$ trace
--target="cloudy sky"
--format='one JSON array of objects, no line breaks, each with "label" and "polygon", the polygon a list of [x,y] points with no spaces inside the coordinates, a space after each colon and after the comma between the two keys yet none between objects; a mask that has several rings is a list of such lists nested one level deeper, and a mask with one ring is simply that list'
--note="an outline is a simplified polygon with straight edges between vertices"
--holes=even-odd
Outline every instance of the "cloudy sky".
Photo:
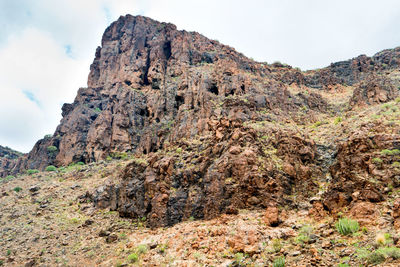
[{"label": "cloudy sky", "polygon": [[101,36],[106,27],[121,15],[130,14],[148,16],[161,21],[172,22],[180,29],[200,32],[206,36],[234,47],[242,53],[259,61],[273,62],[278,60],[303,69],[303,70],[322,67],[336,61],[344,60],[362,54],[372,55],[380,50],[400,46],[400,0],[340,0],[332,1],[310,0],[119,0],[0,0],[0,145],[8,146],[23,152],[28,152],[37,140],[46,134],[53,133],[61,118],[61,107],[64,102],[72,102],[79,87],[85,87],[90,64],[94,56],[95,48],[100,44]]}]

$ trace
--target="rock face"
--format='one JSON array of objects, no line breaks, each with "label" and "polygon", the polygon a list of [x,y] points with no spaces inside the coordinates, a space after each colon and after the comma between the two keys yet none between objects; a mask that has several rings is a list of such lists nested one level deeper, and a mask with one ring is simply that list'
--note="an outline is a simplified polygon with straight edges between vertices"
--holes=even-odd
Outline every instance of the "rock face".
[{"label": "rock face", "polygon": [[[120,18],[106,29],[90,70],[87,88],[80,88],[74,102],[62,107],[62,119],[53,136],[40,140],[29,154],[7,167],[12,173],[28,169],[43,169],[49,165],[61,166],[80,161],[86,163],[102,160],[111,155],[130,152],[136,156],[121,172],[114,173],[105,185],[86,195],[99,207],[109,207],[124,216],[139,218],[146,217],[150,226],[172,225],[188,218],[211,218],[221,213],[237,213],[240,208],[289,206],[296,207],[298,199],[307,199],[319,193],[319,183],[331,183],[324,196],[327,201],[318,200],[312,205],[327,212],[333,212],[355,200],[366,201],[380,201],[383,197],[379,190],[360,176],[382,174],[382,186],[387,182],[396,182],[397,168],[383,175],[378,165],[370,165],[379,149],[397,149],[399,136],[395,129],[389,134],[383,132],[386,126],[372,125],[361,126],[358,132],[346,124],[338,125],[346,136],[340,136],[333,131],[319,134],[318,127],[325,124],[336,125],[342,120],[340,114],[391,101],[399,95],[400,76],[398,70],[400,59],[400,48],[383,51],[372,57],[362,56],[346,61],[335,63],[324,69],[304,72],[282,64],[269,65],[251,60],[233,49],[194,32],[178,31],[174,25],[155,21],[146,17],[126,15]],[[335,122],[321,122],[320,118],[328,119],[338,115]],[[362,127],[374,130],[372,138]],[[277,218],[277,208],[268,214]],[[394,159],[385,159],[385,164],[391,164]]]},{"label": "rock face", "polygon": [[336,163],[331,166],[332,182],[330,187],[324,196],[324,205],[330,211],[337,211],[353,202],[360,201],[379,202],[384,199],[385,187],[387,192],[388,186],[397,187],[400,185],[400,165],[392,164],[397,161],[400,154],[400,136],[397,132],[391,132],[391,128],[378,124],[365,125],[362,131],[357,132],[352,135],[349,140],[339,144]]},{"label": "rock face", "polygon": [[19,158],[23,156],[23,154],[22,153],[11,149],[7,147],[0,146],[0,177],[4,177],[8,175],[11,168],[15,167],[16,162]]},{"label": "rock face", "polygon": [[[222,117],[244,121],[255,117],[254,111],[267,108],[271,110],[278,109],[284,112],[297,110],[304,107],[322,112],[326,111],[328,103],[317,93],[292,95],[287,89],[287,83],[314,88],[326,88],[340,84],[355,84],[362,81],[349,104],[387,102],[399,94],[391,79],[375,78],[362,82],[373,71],[393,68],[398,66],[400,61],[400,49],[386,50],[371,58],[363,56],[347,61],[335,63],[324,69],[304,73],[281,64],[267,65],[252,61],[233,49],[194,32],[178,31],[174,25],[155,21],[146,17],[126,15],[107,27],[102,39],[102,46],[97,48],[94,61],[91,65],[87,88],[80,88],[74,103],[62,106],[62,119],[53,136],[39,141],[25,159],[20,161],[14,169],[16,171],[33,168],[43,169],[48,165],[60,166],[79,161],[91,162],[103,159],[113,152],[137,151],[146,154],[163,148],[164,140],[173,141],[183,138],[191,138],[210,130],[208,120]],[[246,103],[233,99],[244,95]],[[54,146],[58,149],[49,153],[48,146]],[[218,108],[213,107],[218,103],[224,104]]]},{"label": "rock face", "polygon": [[358,84],[357,85],[350,100],[350,106],[360,106],[369,104],[375,104],[384,103],[394,99],[398,94],[398,90],[393,84],[390,79],[372,74],[363,81]]},{"label": "rock face", "polygon": [[[141,16],[135,17],[128,15],[111,24],[103,35],[102,44],[96,51],[96,55],[89,74],[88,87],[79,89],[77,96],[73,104],[64,104],[62,111],[63,117],[53,136],[39,141],[25,159],[19,163],[15,170],[34,168],[42,169],[49,165],[62,166],[76,161],[91,162],[103,159],[112,152],[123,151],[153,152],[163,147],[164,141],[168,138],[170,142],[184,137],[190,138],[209,130],[208,120],[224,116],[233,119],[245,120],[253,116],[254,110],[264,108],[288,110],[295,110],[304,105],[313,109],[326,109],[326,103],[317,95],[306,96],[304,95],[292,96],[285,86],[272,75],[270,67],[250,60],[233,49],[194,32],[178,31],[174,25],[158,22]],[[215,109],[211,103],[217,103],[230,96],[221,108]],[[245,103],[232,99],[238,96],[249,96]],[[55,146],[58,150],[49,154],[47,147]]]}]

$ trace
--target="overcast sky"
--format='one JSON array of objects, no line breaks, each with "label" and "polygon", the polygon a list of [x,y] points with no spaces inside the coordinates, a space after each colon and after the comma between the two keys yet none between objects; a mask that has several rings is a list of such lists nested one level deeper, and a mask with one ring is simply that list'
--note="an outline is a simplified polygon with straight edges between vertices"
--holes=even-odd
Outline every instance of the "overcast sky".
[{"label": "overcast sky", "polygon": [[47,134],[53,133],[61,118],[61,105],[66,102],[72,102],[79,87],[86,87],[89,66],[106,27],[120,16],[127,14],[148,16],[158,20],[174,23],[180,29],[198,32],[208,37],[229,45],[255,60],[268,62],[281,61],[304,70],[326,66],[333,62],[348,59],[361,54],[371,55],[383,49],[400,46],[400,0],[338,0],[332,1],[310,0],[119,0],[0,0],[0,145],[8,146],[23,152],[28,152],[37,140]]}]

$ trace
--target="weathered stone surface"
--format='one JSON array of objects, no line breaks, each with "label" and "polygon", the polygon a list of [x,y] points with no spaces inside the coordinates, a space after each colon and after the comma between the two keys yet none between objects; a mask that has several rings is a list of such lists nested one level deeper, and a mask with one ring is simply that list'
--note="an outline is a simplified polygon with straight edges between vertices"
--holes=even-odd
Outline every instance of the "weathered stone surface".
[{"label": "weathered stone surface", "polygon": [[[398,134],[391,134],[385,133],[385,127],[379,124],[366,125],[362,131],[356,132],[351,135],[350,139],[339,144],[335,163],[331,166],[330,171],[333,179],[328,191],[324,195],[324,205],[330,212],[335,212],[355,201],[360,201],[379,202],[383,200],[385,188],[389,185],[399,186],[399,170],[390,166],[391,156],[380,154],[383,149],[399,149],[400,137]],[[379,164],[374,164],[373,160],[378,157],[382,160],[382,164],[386,167],[381,171],[377,172],[377,168],[379,168]],[[368,134],[374,131],[374,135]]]},{"label": "weathered stone surface", "polygon": [[[127,15],[120,18],[109,26],[103,35],[101,46],[97,48],[88,79],[88,87],[79,89],[77,96],[72,104],[64,104],[62,110],[63,117],[53,136],[40,140],[26,157],[14,163],[2,163],[9,174],[28,169],[43,169],[49,165],[61,166],[74,162],[91,162],[103,159],[111,153],[131,151],[150,153],[163,148],[165,140],[170,142],[208,133],[210,119],[222,117],[244,121],[261,115],[254,112],[261,109],[278,110],[294,112],[299,109],[304,108],[321,112],[327,112],[328,103],[317,93],[306,94],[302,93],[294,94],[287,91],[287,84],[294,84],[316,88],[326,88],[341,84],[351,85],[364,80],[372,71],[391,70],[400,63],[399,48],[383,51],[372,57],[360,56],[351,60],[335,63],[324,69],[304,73],[283,64],[266,65],[252,61],[233,49],[194,32],[178,31],[173,24],[161,23],[145,17]],[[362,101],[369,103],[384,102],[393,98],[397,92],[378,79],[378,87],[383,89],[367,89],[376,86],[367,81],[365,86],[361,82],[360,89],[356,91],[351,103]],[[217,103],[222,101],[224,106],[216,108],[209,103]],[[222,132],[218,129],[215,133],[218,139],[223,139]],[[46,149],[50,146],[55,146],[58,150],[51,153]],[[373,95],[364,100],[365,89]]]},{"label": "weathered stone surface", "polygon": [[399,95],[399,91],[392,83],[388,78],[376,76],[377,75],[369,75],[368,78],[361,82],[356,87],[350,100],[350,105],[354,107],[355,106],[360,106],[369,104],[375,104],[384,103],[394,99]]},{"label": "weathered stone surface", "polygon": [[[28,169],[43,169],[49,165],[61,166],[80,161],[86,163],[102,160],[113,154],[130,152],[136,157],[122,171],[109,174],[108,182],[84,196],[91,198],[97,207],[117,210],[121,215],[136,218],[146,218],[150,226],[172,225],[189,218],[212,218],[222,213],[237,214],[243,208],[266,208],[273,204],[281,207],[288,206],[309,210],[317,217],[329,212],[333,213],[352,203],[363,202],[378,202],[384,199],[382,192],[384,185],[399,183],[397,168],[384,169],[371,162],[379,150],[398,147],[398,132],[385,133],[385,125],[363,125],[356,131],[347,131],[341,140],[330,132],[316,134],[317,128],[325,124],[335,125],[341,122],[328,122],[332,116],[339,116],[343,111],[352,112],[349,107],[374,105],[393,100],[398,94],[397,88],[400,83],[397,71],[400,55],[398,48],[381,52],[372,57],[361,56],[347,61],[334,63],[323,69],[304,72],[282,64],[263,64],[249,59],[232,48],[194,32],[178,31],[174,25],[155,21],[146,17],[126,15],[109,26],[105,32],[90,69],[87,88],[80,88],[73,103],[62,105],[63,117],[54,134],[38,141],[30,153],[5,166],[9,174]],[[333,92],[347,93],[342,103],[336,105]],[[318,182],[327,183],[329,178],[329,188],[321,193]],[[318,201],[311,205],[308,200],[318,194]],[[385,158],[381,166],[388,166],[393,160]],[[371,177],[380,177],[377,185],[371,182]],[[281,220],[279,216],[268,225],[274,225]]]},{"label": "weathered stone surface", "polygon": [[10,174],[10,170],[14,168],[19,158],[23,156],[23,154],[17,151],[11,149],[7,147],[0,146],[0,177],[4,177]]}]

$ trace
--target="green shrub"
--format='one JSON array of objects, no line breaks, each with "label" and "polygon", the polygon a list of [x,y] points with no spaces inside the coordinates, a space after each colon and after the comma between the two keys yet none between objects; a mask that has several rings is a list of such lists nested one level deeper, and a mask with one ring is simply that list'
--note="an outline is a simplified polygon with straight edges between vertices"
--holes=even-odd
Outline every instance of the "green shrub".
[{"label": "green shrub", "polygon": [[299,233],[299,235],[295,238],[296,243],[303,245],[304,243],[308,243],[310,239],[310,236],[313,230],[312,226],[308,225],[304,225],[300,228]]},{"label": "green shrub", "polygon": [[302,244],[308,243],[309,239],[310,239],[308,235],[303,234],[299,234],[296,238],[296,240],[295,238],[296,243],[303,245]]},{"label": "green shrub", "polygon": [[391,155],[400,155],[400,149],[394,149],[391,151]]},{"label": "green shrub", "polygon": [[368,249],[361,249],[357,250],[357,257],[362,260],[365,260],[368,265],[374,265],[379,264],[385,261],[386,259],[391,258],[395,260],[400,259],[400,248],[395,247],[391,246],[383,247],[373,251],[369,251]]},{"label": "green shrub", "polygon": [[279,257],[275,259],[273,263],[273,267],[284,267],[285,265],[285,258],[283,257]]},{"label": "green shrub", "polygon": [[382,164],[383,162],[383,160],[379,158],[373,158],[372,161],[374,164]]},{"label": "green shrub", "polygon": [[15,179],[15,176],[11,175],[9,175],[5,177],[5,180],[10,180]]},{"label": "green shrub", "polygon": [[336,117],[334,121],[335,126],[336,125],[340,123],[341,121],[342,123],[342,117]]},{"label": "green shrub", "polygon": [[79,223],[79,219],[77,218],[71,218],[70,221],[72,224],[78,224]]},{"label": "green shrub", "polygon": [[400,168],[400,162],[393,162],[392,165],[392,167],[396,168]]},{"label": "green shrub", "polygon": [[18,193],[18,192],[22,191],[22,188],[20,187],[16,187],[12,190],[14,191]]},{"label": "green shrub", "polygon": [[351,267],[349,264],[345,263],[342,263],[338,264],[338,267]]},{"label": "green shrub", "polygon": [[165,253],[168,248],[168,244],[161,244],[157,246],[159,252],[163,254],[164,253]]},{"label": "green shrub", "polygon": [[381,154],[387,156],[389,156],[400,155],[400,150],[398,149],[388,150],[390,149],[385,149],[381,151]]},{"label": "green shrub", "polygon": [[140,244],[142,245],[137,246],[136,250],[139,255],[141,254],[145,254],[147,251],[147,246],[143,244]]},{"label": "green shrub", "polygon": [[57,168],[55,166],[51,165],[50,165],[46,167],[45,171],[57,171]]},{"label": "green shrub", "polygon": [[[397,97],[395,100],[396,103],[400,103],[400,97]],[[400,90],[400,87],[399,88]]]},{"label": "green shrub", "polygon": [[132,263],[133,263],[137,262],[139,258],[137,254],[135,253],[133,253],[128,256],[128,261]]},{"label": "green shrub", "polygon": [[364,225],[361,229],[362,233],[366,234],[367,232],[368,234],[368,230]]},{"label": "green shrub", "polygon": [[57,147],[53,146],[49,146],[48,145],[47,150],[49,153],[53,153],[57,151]]},{"label": "green shrub", "polygon": [[39,170],[35,169],[28,169],[27,172],[28,175],[30,175],[34,174],[39,173]]},{"label": "green shrub", "polygon": [[93,110],[95,110],[95,112],[100,113],[101,111],[101,109],[97,107]]},{"label": "green shrub", "polygon": [[307,225],[303,225],[300,229],[299,232],[302,234],[309,236],[313,231],[313,227],[311,225],[305,224]]},{"label": "green shrub", "polygon": [[181,149],[180,147],[176,149],[176,153],[180,154],[181,152],[182,154],[182,147]]},{"label": "green shrub", "polygon": [[84,162],[80,162],[82,161],[78,162],[77,161],[77,165],[82,165],[80,166],[85,165]]},{"label": "green shrub", "polygon": [[109,156],[113,159],[126,159],[128,156],[129,155],[125,152],[113,152],[112,154],[111,152]]},{"label": "green shrub", "polygon": [[367,256],[366,260],[368,264],[373,264],[371,265],[379,264],[385,261],[385,255],[382,253],[378,251],[373,251]]},{"label": "green shrub", "polygon": [[275,252],[279,252],[282,248],[281,240],[279,239],[273,239],[272,241],[272,245],[273,249]]},{"label": "green shrub", "polygon": [[323,122],[319,121],[315,122],[312,126],[312,128],[316,128],[323,124]]},{"label": "green shrub", "polygon": [[243,261],[244,257],[243,253],[237,253],[234,255],[235,261],[235,263],[239,264]]},{"label": "green shrub", "polygon": [[341,218],[343,219],[339,219],[339,221],[335,225],[338,232],[343,235],[349,235],[354,233],[358,231],[359,229],[359,224],[357,221],[347,218]]},{"label": "green shrub", "polygon": [[382,254],[386,257],[388,258],[399,259],[400,257],[400,248],[394,247],[384,247],[380,248],[376,251]]}]

